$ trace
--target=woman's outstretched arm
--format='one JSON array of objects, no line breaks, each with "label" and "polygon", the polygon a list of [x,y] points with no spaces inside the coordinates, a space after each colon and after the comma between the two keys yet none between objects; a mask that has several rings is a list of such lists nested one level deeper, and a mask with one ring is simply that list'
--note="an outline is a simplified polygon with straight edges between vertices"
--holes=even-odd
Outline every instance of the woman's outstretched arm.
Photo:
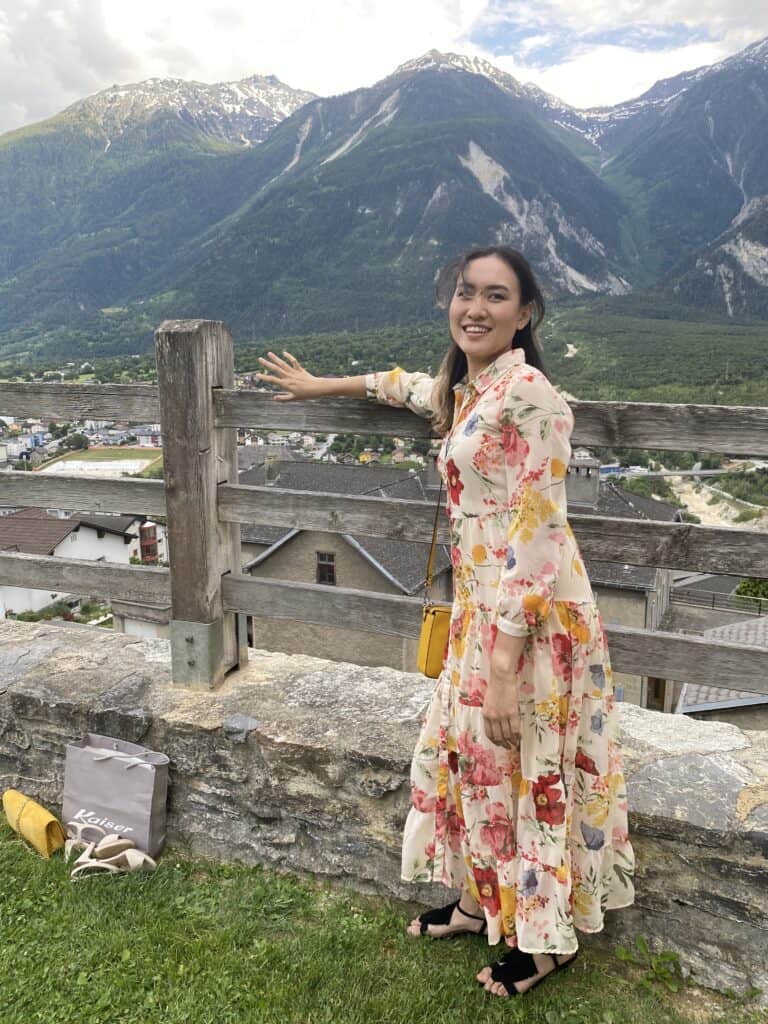
[{"label": "woman's outstretched arm", "polygon": [[264,382],[274,384],[284,389],[283,393],[274,396],[274,400],[285,401],[337,396],[365,398],[385,404],[407,408],[423,417],[430,417],[435,413],[434,378],[423,372],[408,372],[399,367],[386,371],[378,371],[356,376],[342,377],[316,377],[306,371],[292,354],[284,350],[282,358],[270,351],[266,358],[259,357],[259,362],[270,372],[255,374]]},{"label": "woman's outstretched arm", "polygon": [[259,361],[269,372],[260,372],[255,375],[266,383],[274,384],[282,388],[283,392],[274,396],[275,401],[303,400],[316,398],[336,396],[366,398],[366,375],[335,378],[316,377],[308,372],[291,353],[284,351],[282,358],[270,351],[267,358],[259,357]]}]

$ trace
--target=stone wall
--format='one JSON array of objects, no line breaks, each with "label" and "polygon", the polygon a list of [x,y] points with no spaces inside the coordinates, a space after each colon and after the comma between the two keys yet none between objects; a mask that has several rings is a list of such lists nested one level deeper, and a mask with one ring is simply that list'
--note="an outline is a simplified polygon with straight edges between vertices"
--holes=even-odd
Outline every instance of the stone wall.
[{"label": "stone wall", "polygon": [[[369,893],[381,893],[433,905],[447,895],[437,887],[407,885],[399,880],[400,835],[409,801],[408,772],[420,716],[435,682],[419,675],[258,651],[244,671],[231,675],[215,693],[190,692],[170,686],[168,642],[133,638],[91,628],[0,622],[0,788],[14,786],[60,809],[65,743],[91,730],[141,742],[170,756],[169,840],[177,847],[210,856],[314,874]],[[631,908],[608,913],[602,934],[579,936],[585,945],[611,945],[644,934],[653,948],[674,949],[699,984],[741,991],[751,984],[763,990],[764,1006],[768,997],[768,734],[652,712],[624,703],[620,708],[630,805],[630,829],[637,857],[636,902]]]}]

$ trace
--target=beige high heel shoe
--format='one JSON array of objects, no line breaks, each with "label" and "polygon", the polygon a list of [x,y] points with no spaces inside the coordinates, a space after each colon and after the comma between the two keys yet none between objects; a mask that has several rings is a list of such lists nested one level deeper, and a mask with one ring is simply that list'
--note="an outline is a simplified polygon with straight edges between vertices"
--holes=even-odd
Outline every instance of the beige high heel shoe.
[{"label": "beige high heel shoe", "polygon": [[94,855],[96,844],[90,844],[83,854],[79,857],[70,876],[71,880],[76,881],[89,876],[100,873],[120,874],[131,873],[135,871],[145,871],[152,872],[156,870],[157,864],[149,855],[133,847],[126,848],[112,857],[106,857],[98,858]]},{"label": "beige high heel shoe", "polygon": [[[64,856],[65,862],[69,862],[74,852],[86,850],[91,845],[95,846],[106,834],[104,829],[99,826],[75,821],[66,822],[67,838],[64,845]],[[91,838],[85,838],[85,832],[91,833]],[[93,833],[99,838],[93,839]]]},{"label": "beige high heel shoe", "polygon": [[135,848],[135,842],[130,838],[117,834],[108,834],[97,843],[93,851],[93,857],[100,860],[113,858],[126,851]]},{"label": "beige high heel shoe", "polygon": [[[118,834],[105,834],[104,829],[94,825],[71,822],[67,826],[68,832],[75,831],[75,835],[66,840],[64,848],[64,856],[65,862],[69,862],[74,852],[87,850],[90,846],[91,850],[90,855],[99,860],[113,857],[130,848],[136,847],[133,840]],[[100,837],[96,839],[87,839],[83,837],[86,829]]]}]

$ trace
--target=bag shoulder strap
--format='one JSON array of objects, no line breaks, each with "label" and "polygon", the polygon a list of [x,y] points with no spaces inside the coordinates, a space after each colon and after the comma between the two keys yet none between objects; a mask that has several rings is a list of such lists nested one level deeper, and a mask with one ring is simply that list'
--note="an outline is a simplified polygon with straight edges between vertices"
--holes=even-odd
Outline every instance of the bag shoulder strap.
[{"label": "bag shoulder strap", "polygon": [[436,507],[430,550],[428,558],[425,588],[425,601],[428,597],[429,591],[432,585],[435,553],[442,494],[443,488],[443,480],[441,475],[440,481],[440,485]]}]

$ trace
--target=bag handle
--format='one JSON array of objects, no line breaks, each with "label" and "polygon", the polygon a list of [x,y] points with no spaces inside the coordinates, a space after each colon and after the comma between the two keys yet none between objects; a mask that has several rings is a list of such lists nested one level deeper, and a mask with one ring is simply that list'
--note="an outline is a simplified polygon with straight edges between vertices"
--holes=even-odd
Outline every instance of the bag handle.
[{"label": "bag handle", "polygon": [[435,514],[431,544],[428,558],[426,575],[424,604],[427,605],[433,578],[434,560],[441,502],[443,487],[443,479],[441,474],[440,480],[440,484]]},{"label": "bag handle", "polygon": [[150,771],[154,770],[155,766],[138,756],[128,754],[118,751],[106,751],[102,753],[94,753],[91,759],[95,762],[101,762],[110,760],[120,762],[125,766],[126,770],[136,767],[142,767]]}]

